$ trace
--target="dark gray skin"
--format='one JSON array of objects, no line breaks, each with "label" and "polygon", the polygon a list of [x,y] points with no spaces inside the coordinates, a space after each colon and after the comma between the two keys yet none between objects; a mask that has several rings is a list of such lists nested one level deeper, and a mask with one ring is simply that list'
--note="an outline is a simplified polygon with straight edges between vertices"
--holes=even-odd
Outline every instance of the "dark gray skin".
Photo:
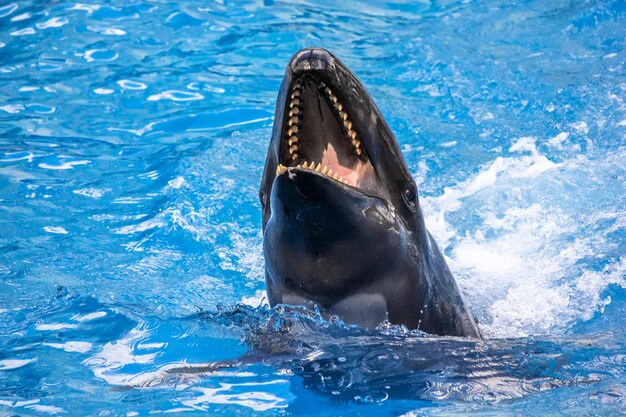
[{"label": "dark gray skin", "polygon": [[[443,256],[425,226],[415,184],[409,172],[396,140],[371,98],[357,78],[335,57],[324,49],[311,48],[298,52],[288,65],[278,96],[273,132],[260,189],[260,197],[263,208],[264,251],[267,290],[270,306],[281,304],[315,306],[326,316],[336,315],[345,322],[372,328],[385,320],[432,334],[481,338],[475,318],[467,306]],[[335,147],[340,165],[371,164],[374,173],[359,186],[347,185],[328,176],[297,166],[303,161],[320,161],[330,142]],[[295,87],[301,90],[297,157],[289,153],[288,113]],[[341,114],[333,110],[333,104],[323,92],[327,86],[344,106],[360,142],[362,153],[357,154],[342,126]],[[278,163],[288,167],[277,176]]]}]

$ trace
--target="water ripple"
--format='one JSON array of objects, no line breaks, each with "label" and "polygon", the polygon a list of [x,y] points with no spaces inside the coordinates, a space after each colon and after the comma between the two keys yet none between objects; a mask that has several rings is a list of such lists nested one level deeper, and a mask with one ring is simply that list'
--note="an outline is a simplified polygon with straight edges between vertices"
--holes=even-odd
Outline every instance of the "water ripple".
[{"label": "water ripple", "polygon": [[193,92],[174,90],[169,90],[161,93],[152,95],[147,98],[148,101],[171,100],[174,101],[185,101],[202,100],[205,98],[202,94]]},{"label": "water ripple", "polygon": [[6,17],[10,15],[18,9],[18,5],[16,3],[12,3],[5,6],[1,7],[0,8],[0,18],[2,18]]},{"label": "water ripple", "polygon": [[69,23],[69,19],[61,17],[55,17],[43,22],[35,24],[38,29],[42,30],[50,28],[58,28],[63,26]]},{"label": "water ripple", "polygon": [[117,84],[124,89],[131,90],[139,90],[139,91],[147,89],[147,85],[143,83],[137,81],[125,80],[120,80],[116,82],[118,83]]},{"label": "water ripple", "polygon": [[[558,403],[561,414],[623,414],[625,287],[625,153],[626,103],[623,2],[528,1],[523,3],[450,1],[444,2],[375,1],[215,2],[42,2],[6,1],[0,7],[0,307],[0,414],[146,415],[164,412],[230,414],[316,414],[330,416],[353,414],[550,414]],[[446,256],[486,335],[494,339],[483,342],[430,338],[385,324],[375,331],[353,329],[314,313],[267,309],[258,192],[280,83],[287,63],[295,51],[310,44],[328,47],[359,75],[397,137],[411,173],[418,183],[426,223]],[[197,372],[173,372],[186,366]]]},{"label": "water ripple", "polygon": [[94,49],[86,51],[84,55],[84,59],[88,62],[92,62],[101,61],[105,62],[109,61],[113,61],[119,58],[119,54],[115,51],[102,49]]}]

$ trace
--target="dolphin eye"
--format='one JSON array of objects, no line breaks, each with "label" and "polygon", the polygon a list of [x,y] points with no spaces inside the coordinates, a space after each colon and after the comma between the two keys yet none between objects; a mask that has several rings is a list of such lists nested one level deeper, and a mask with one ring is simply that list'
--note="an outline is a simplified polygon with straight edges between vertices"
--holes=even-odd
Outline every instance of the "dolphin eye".
[{"label": "dolphin eye", "polygon": [[263,192],[261,192],[259,196],[262,205],[264,208],[267,202],[267,197],[265,193]]},{"label": "dolphin eye", "polygon": [[402,193],[405,202],[411,209],[415,209],[416,205],[416,193],[415,186],[411,184],[411,185],[405,187]]}]

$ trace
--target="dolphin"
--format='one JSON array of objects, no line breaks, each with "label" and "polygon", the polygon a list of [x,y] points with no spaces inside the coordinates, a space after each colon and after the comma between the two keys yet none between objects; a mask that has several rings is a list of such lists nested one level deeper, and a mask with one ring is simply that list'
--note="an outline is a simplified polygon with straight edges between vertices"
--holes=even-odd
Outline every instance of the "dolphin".
[{"label": "dolphin", "polygon": [[259,193],[261,203],[266,286],[269,304],[299,305],[319,310],[325,317],[337,317],[346,323],[373,329],[384,321],[431,334],[481,338],[477,322],[464,300],[440,250],[426,228],[415,184],[393,134],[364,86],[344,64],[328,51],[320,48],[306,48],[295,54],[288,65],[277,99],[273,129]]}]

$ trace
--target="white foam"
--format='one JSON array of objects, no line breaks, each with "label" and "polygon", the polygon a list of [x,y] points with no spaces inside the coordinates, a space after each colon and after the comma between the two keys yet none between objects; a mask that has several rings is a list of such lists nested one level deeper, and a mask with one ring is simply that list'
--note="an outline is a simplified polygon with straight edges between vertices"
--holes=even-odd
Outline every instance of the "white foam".
[{"label": "white foam", "polygon": [[548,140],[548,144],[553,147],[557,148],[561,148],[563,147],[563,143],[569,138],[570,134],[567,132],[562,132],[560,133],[554,137]]},{"label": "white foam", "polygon": [[264,272],[262,238],[260,232],[253,236],[243,236],[240,231],[234,230],[229,236],[232,246],[226,251],[219,249],[217,253],[221,260],[220,267],[225,270],[229,270],[242,271],[250,281],[260,281],[264,279]]},{"label": "white foam", "polygon": [[111,191],[110,187],[105,189],[91,188],[85,188],[83,189],[75,190],[71,191],[75,194],[96,199],[98,199],[104,196],[107,192]]},{"label": "white foam", "polygon": [[573,128],[578,132],[586,135],[587,133],[588,135],[589,129],[587,123],[583,121],[579,121],[571,124],[569,125]]},{"label": "white foam", "polygon": [[254,295],[242,298],[240,302],[245,305],[247,305],[256,308],[262,306],[269,306],[266,290],[257,290]]},{"label": "white foam", "polygon": [[[442,196],[422,198],[427,226],[445,252],[450,255],[449,265],[482,321],[481,328],[487,337],[517,337],[566,331],[574,324],[591,318],[611,301],[601,295],[609,283],[626,287],[625,260],[616,261],[600,272],[588,260],[602,259],[615,243],[608,243],[606,235],[626,225],[626,210],[615,210],[624,186],[610,180],[611,170],[623,169],[626,150],[602,155],[599,160],[575,157],[558,165],[537,151],[535,138],[521,138],[510,148],[511,156],[498,157],[473,176],[445,190]],[[603,207],[613,207],[608,211],[599,211],[587,208],[598,197],[592,193],[601,183],[605,192]],[[565,144],[568,136],[561,134],[552,143]],[[594,231],[599,222],[610,224],[600,231]],[[618,187],[612,191],[608,186]]]},{"label": "white foam", "polygon": [[516,178],[535,177],[547,171],[558,167],[558,164],[551,161],[537,151],[535,143],[537,138],[529,137],[522,137],[508,150],[511,152],[529,152],[529,155],[510,157],[498,157],[487,167],[483,169],[474,177],[461,183],[454,187],[446,187],[444,190],[444,195],[438,199],[438,204],[441,208],[445,207],[446,211],[457,211],[461,206],[461,199],[471,196],[486,188],[493,187],[501,176]]},{"label": "white foam", "polygon": [[173,189],[180,189],[188,185],[185,180],[184,177],[180,176],[168,181],[168,186]]}]

